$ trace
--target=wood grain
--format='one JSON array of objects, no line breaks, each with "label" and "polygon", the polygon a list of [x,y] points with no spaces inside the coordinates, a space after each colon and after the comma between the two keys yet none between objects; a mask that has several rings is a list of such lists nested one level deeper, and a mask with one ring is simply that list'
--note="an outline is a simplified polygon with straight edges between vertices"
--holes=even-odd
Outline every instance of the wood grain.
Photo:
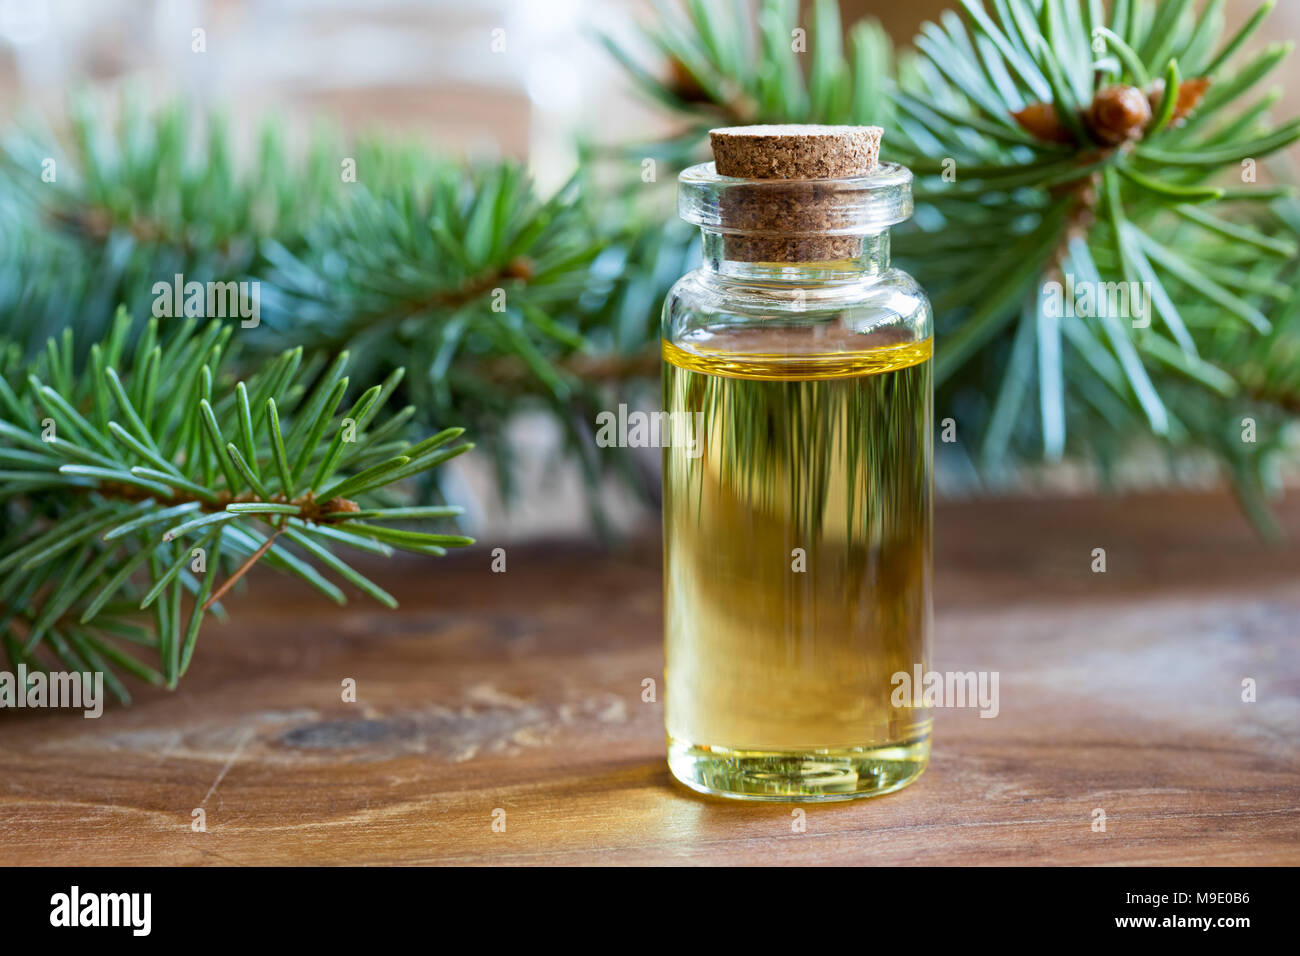
[{"label": "wood grain", "polygon": [[[1261,545],[1224,495],[1185,495],[1106,500],[982,501],[941,506],[937,519],[937,668],[1001,671],[1001,714],[984,720],[971,711],[939,711],[932,766],[915,786],[881,799],[806,808],[806,832],[794,832],[790,805],[743,805],[696,796],[670,781],[663,759],[662,704],[641,702],[642,679],[662,680],[659,553],[653,536],[615,552],[570,543],[509,548],[507,573],[490,573],[488,547],[441,561],[408,561],[376,571],[403,602],[394,613],[360,599],[339,610],[279,576],[255,576],[228,623],[205,630],[193,669],[177,693],[145,690],[131,709],[112,708],[98,721],[64,713],[7,712],[0,752],[0,864],[781,864],[1300,864],[1300,545]],[[341,702],[341,681],[356,679],[359,703]],[[1096,547],[1107,549],[1107,573],[1088,569]],[[1246,676],[1258,682],[1257,703],[1239,700]],[[1091,813],[1098,806],[1108,815],[1105,833],[1092,832]],[[1283,510],[1286,526],[1300,532],[1300,505]],[[193,809],[206,811],[207,833],[191,831]],[[506,810],[506,832],[491,829],[496,808]]]}]

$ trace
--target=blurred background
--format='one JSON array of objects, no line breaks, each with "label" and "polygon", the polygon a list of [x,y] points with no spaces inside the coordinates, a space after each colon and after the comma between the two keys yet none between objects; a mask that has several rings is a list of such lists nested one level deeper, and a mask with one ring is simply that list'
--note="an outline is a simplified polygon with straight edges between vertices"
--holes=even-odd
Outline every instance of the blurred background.
[{"label": "blurred background", "polygon": [[[251,118],[275,109],[296,127],[307,128],[322,117],[349,130],[380,128],[420,134],[442,149],[526,157],[543,180],[566,178],[575,158],[575,133],[590,133],[615,142],[649,138],[672,123],[635,93],[625,74],[592,38],[592,30],[608,31],[635,49],[641,38],[634,24],[655,18],[654,5],[640,0],[123,0],[0,0],[0,119],[11,119],[24,105],[58,113],[68,88],[88,83],[109,88],[139,85],[161,101],[179,93]],[[874,16],[901,45],[924,23],[955,5],[945,0],[840,0],[843,23]],[[1252,48],[1300,36],[1300,2],[1282,0],[1265,29],[1249,41]],[[1274,78],[1285,91],[1279,114],[1300,113],[1300,60],[1291,59]],[[1258,8],[1257,0],[1226,0],[1227,30],[1234,31]],[[206,53],[192,53],[192,30],[206,32]]]},{"label": "blurred background", "polygon": [[[257,119],[277,114],[294,138],[304,141],[322,121],[349,133],[376,131],[413,137],[446,154],[469,157],[514,157],[526,162],[544,192],[564,182],[579,161],[579,141],[615,144],[655,139],[673,132],[674,118],[636,93],[625,72],[593,38],[601,30],[655,61],[636,23],[654,18],[654,5],[634,0],[83,0],[0,0],[0,123],[8,125],[29,112],[52,118],[56,127],[68,104],[67,93],[87,87],[111,94],[130,89],[159,104],[178,97],[227,112],[251,143]],[[549,417],[524,415],[512,423],[525,493],[507,509],[498,495],[488,462],[470,456],[453,463],[447,495],[470,507],[470,530],[481,536],[522,538],[588,527],[579,466],[553,454],[556,440]],[[944,0],[842,0],[843,23],[873,15],[901,45],[924,21],[953,6]],[[1092,490],[1096,479],[1068,463],[1035,469],[1027,484],[1057,493]],[[658,516],[615,482],[603,492],[616,525],[652,527]],[[1300,1],[1283,0],[1264,30],[1249,41],[1253,48],[1300,34]],[[1286,91],[1277,115],[1300,114],[1300,57],[1290,57],[1272,80]],[[1168,474],[1137,457],[1118,472],[1120,483],[1134,486],[1167,481]],[[1181,463],[1178,479],[1193,486],[1220,481],[1215,465],[1192,458]],[[1257,7],[1256,0],[1226,0],[1228,31],[1235,30]],[[969,486],[940,470],[940,488],[961,495]],[[660,190],[666,220],[675,208],[671,189]],[[653,469],[653,449],[644,465]]]}]

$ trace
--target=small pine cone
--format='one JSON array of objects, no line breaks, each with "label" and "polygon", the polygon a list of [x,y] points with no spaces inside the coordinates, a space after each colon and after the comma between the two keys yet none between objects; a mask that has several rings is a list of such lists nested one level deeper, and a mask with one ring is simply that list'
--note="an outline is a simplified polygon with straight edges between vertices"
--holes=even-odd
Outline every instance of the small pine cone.
[{"label": "small pine cone", "polygon": [[1116,146],[1125,141],[1140,138],[1151,119],[1151,107],[1146,95],[1136,88],[1128,85],[1112,85],[1097,92],[1092,103],[1085,112],[1085,121],[1091,134],[1100,143],[1107,146]]}]

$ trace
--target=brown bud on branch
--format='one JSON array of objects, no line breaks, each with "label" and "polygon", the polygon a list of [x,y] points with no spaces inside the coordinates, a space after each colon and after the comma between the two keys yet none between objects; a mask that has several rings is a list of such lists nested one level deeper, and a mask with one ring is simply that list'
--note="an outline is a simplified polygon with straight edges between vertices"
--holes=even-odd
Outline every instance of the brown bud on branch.
[{"label": "brown bud on branch", "polygon": [[[1212,81],[1208,76],[1183,80],[1179,85],[1177,102],[1170,122],[1171,126],[1178,125],[1199,105]],[[1153,114],[1159,113],[1163,99],[1165,84],[1163,79],[1158,79],[1153,84],[1148,96],[1151,110]]]},{"label": "brown bud on branch", "polygon": [[1140,139],[1151,120],[1152,110],[1148,97],[1135,87],[1124,85],[1112,85],[1099,90],[1084,115],[1085,125],[1090,133],[1100,145],[1117,146],[1126,141]]},{"label": "brown bud on branch", "polygon": [[[1087,108],[1081,111],[1080,118],[1091,139],[1099,146],[1114,147],[1142,138],[1150,126],[1153,117],[1159,110],[1164,93],[1164,80],[1157,80],[1146,94],[1134,86],[1116,84],[1099,89]],[[1040,141],[1082,146],[1076,137],[1062,122],[1053,104],[1041,102],[1031,104],[1011,114],[1020,127]],[[1186,118],[1200,103],[1211,82],[1207,77],[1188,79],[1180,84],[1177,103],[1170,124],[1177,124]]]}]

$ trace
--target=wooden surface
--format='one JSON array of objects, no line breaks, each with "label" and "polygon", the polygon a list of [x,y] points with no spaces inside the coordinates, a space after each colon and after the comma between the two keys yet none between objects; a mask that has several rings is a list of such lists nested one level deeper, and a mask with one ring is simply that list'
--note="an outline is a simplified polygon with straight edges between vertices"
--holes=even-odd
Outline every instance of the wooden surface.
[{"label": "wooden surface", "polygon": [[[1183,496],[1102,501],[979,502],[941,506],[937,518],[937,669],[1001,671],[1001,715],[983,720],[972,711],[939,711],[932,766],[914,786],[880,799],[806,808],[806,831],[795,833],[791,805],[744,805],[696,796],[670,781],[662,755],[662,703],[641,702],[642,679],[662,677],[659,556],[654,538],[615,554],[572,544],[510,548],[506,574],[490,574],[486,548],[443,560],[408,560],[379,573],[404,604],[392,613],[359,598],[340,610],[276,575],[256,577],[227,624],[208,626],[194,666],[177,693],[143,690],[132,709],[113,708],[98,721],[64,713],[7,712],[0,720],[0,863],[117,864],[431,863],[492,864],[856,863],[1300,864],[1300,545],[1262,546],[1225,496]],[[1284,509],[1284,522],[1300,540],[1300,503]],[[1092,548],[1106,548],[1108,573],[1090,572]],[[341,702],[341,681],[355,678],[360,701]],[[1241,703],[1241,681],[1257,680],[1258,702]],[[195,807],[206,811],[207,833],[190,830]],[[1091,830],[1093,808],[1106,812],[1106,832]],[[491,829],[496,808],[505,810],[505,833]]]}]

